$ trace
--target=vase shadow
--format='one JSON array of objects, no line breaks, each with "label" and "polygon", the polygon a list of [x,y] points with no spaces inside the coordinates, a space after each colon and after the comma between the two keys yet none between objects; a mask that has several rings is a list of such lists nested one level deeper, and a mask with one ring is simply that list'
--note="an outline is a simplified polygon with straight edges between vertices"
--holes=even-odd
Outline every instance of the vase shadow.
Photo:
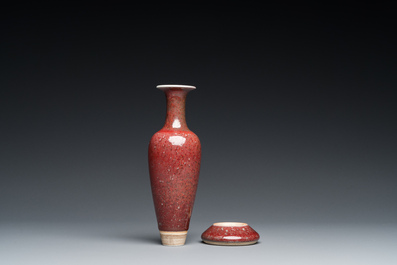
[{"label": "vase shadow", "polygon": [[120,234],[116,235],[113,235],[108,237],[110,238],[117,241],[121,241],[129,243],[141,243],[161,245],[161,240],[159,235],[145,234]]}]

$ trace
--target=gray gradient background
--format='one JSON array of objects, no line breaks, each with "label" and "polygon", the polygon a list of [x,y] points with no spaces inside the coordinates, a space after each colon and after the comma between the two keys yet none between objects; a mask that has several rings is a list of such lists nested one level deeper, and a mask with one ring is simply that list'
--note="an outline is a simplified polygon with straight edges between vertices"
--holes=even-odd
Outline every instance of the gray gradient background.
[{"label": "gray gradient background", "polygon": [[[147,9],[134,8],[125,12],[99,12],[89,8],[71,12],[44,9],[37,11],[15,9],[1,18],[1,65],[0,234],[0,264],[152,264],[160,262],[178,264],[210,262],[236,263],[259,261],[275,264],[389,264],[397,263],[397,177],[396,38],[391,15],[365,13],[355,14],[307,12],[295,13],[249,10],[238,13],[218,12],[181,12],[154,7]],[[151,136],[162,127],[165,116],[165,97],[154,86],[169,83],[196,85],[197,89],[187,96],[187,120],[189,128],[199,136],[202,144],[202,165],[198,190],[186,246],[177,248],[160,246],[150,188],[147,161],[147,147]],[[216,247],[200,243],[200,234],[215,221],[245,221],[261,234],[260,243],[249,247]]]}]

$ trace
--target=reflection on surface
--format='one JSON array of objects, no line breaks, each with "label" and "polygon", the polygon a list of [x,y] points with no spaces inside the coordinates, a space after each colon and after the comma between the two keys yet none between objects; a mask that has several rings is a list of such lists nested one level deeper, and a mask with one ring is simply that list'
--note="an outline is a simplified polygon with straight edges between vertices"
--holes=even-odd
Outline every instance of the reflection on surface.
[{"label": "reflection on surface", "polygon": [[176,119],[173,121],[172,128],[181,128],[181,124],[179,120],[180,119]]},{"label": "reflection on surface", "polygon": [[182,146],[185,143],[186,139],[185,137],[181,136],[170,136],[172,137],[168,137],[170,138],[168,139],[171,144],[174,145]]},{"label": "reflection on surface", "polygon": [[238,240],[242,238],[239,236],[226,236],[222,238],[225,238],[223,239],[230,240]]}]

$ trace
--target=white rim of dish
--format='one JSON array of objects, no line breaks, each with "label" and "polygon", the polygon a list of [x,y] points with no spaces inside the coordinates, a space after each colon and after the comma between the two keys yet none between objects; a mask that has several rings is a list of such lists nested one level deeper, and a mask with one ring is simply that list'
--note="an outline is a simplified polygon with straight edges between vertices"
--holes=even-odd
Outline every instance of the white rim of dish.
[{"label": "white rim of dish", "polygon": [[230,227],[239,227],[248,226],[248,224],[247,223],[237,222],[216,222],[218,223],[214,223],[213,226]]},{"label": "white rim of dish", "polygon": [[195,86],[187,85],[170,84],[165,84],[167,85],[157,85],[156,89],[157,87],[158,89],[173,88],[179,88],[192,89],[196,89],[196,87]]}]

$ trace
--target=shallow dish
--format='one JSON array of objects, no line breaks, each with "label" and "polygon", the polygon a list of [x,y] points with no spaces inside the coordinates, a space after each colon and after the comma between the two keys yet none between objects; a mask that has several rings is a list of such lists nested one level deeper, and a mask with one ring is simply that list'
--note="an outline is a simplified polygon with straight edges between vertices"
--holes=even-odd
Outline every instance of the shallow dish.
[{"label": "shallow dish", "polygon": [[209,244],[230,246],[235,245],[235,246],[256,244],[259,239],[259,234],[252,228],[248,224],[239,222],[219,222],[215,223],[202,233],[201,237],[204,242]]}]

